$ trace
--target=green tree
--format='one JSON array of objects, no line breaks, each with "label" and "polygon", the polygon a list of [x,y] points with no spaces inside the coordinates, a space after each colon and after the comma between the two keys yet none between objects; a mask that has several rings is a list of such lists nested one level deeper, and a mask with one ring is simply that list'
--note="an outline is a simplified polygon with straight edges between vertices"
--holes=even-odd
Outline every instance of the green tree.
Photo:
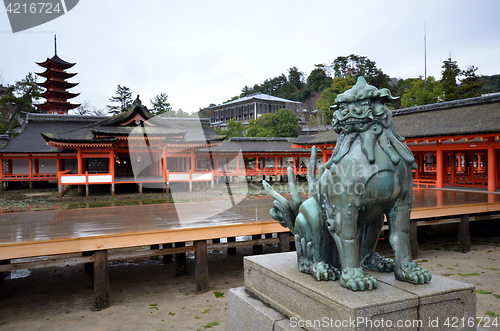
[{"label": "green tree", "polygon": [[7,86],[7,89],[0,99],[0,105],[1,121],[5,131],[11,129],[18,124],[18,118],[22,112],[40,112],[35,105],[35,101],[39,100],[41,97],[42,88],[36,84],[36,78],[34,74],[28,73],[25,78],[20,81],[16,81],[14,85]]},{"label": "green tree", "polygon": [[298,119],[296,115],[293,111],[286,108],[282,108],[276,112],[275,116],[276,122],[275,132],[277,137],[298,137],[301,131],[301,127],[300,127]]},{"label": "green tree", "polygon": [[364,76],[368,83],[377,87],[378,88],[388,87],[389,83],[389,76],[383,73],[383,71],[376,66],[376,62],[371,60],[365,56],[361,56],[353,54],[348,55],[350,56],[340,56],[335,59],[331,67],[333,68],[335,77],[351,77],[355,78],[360,76]]},{"label": "green tree", "polygon": [[118,85],[115,94],[117,95],[110,97],[109,101],[119,104],[117,105],[106,105],[110,113],[114,115],[121,113],[119,112],[124,112],[128,110],[132,103],[132,97],[131,99],[132,93],[129,87]]},{"label": "green tree", "polygon": [[216,132],[221,135],[225,135],[229,137],[244,137],[245,135],[246,130],[242,122],[236,121],[234,118],[227,122],[226,130],[221,130],[218,128],[216,128]]},{"label": "green tree", "polygon": [[296,68],[295,66],[288,69],[288,81],[292,84],[298,89],[300,89],[303,85],[303,79],[304,73],[299,71],[297,67]]},{"label": "green tree", "polygon": [[461,73],[461,69],[460,71],[458,64],[457,66],[457,61],[453,61],[450,56],[447,60],[443,61],[443,67],[441,83],[443,90],[444,94],[443,101],[449,101],[458,99],[459,97],[457,82],[457,78]]},{"label": "green tree", "polygon": [[459,91],[461,98],[468,98],[477,97],[482,95],[481,90],[485,82],[481,81],[481,77],[476,75],[478,68],[472,65],[473,66],[467,66],[465,70],[462,71],[463,78],[460,79],[461,84],[459,87]]},{"label": "green tree", "polygon": [[427,79],[427,85],[422,77],[410,79],[411,88],[406,88],[404,93],[401,99],[401,106],[404,108],[436,103],[442,100],[443,95],[443,91],[440,82],[436,81],[431,75]]},{"label": "green tree", "polygon": [[150,99],[150,102],[152,106],[152,110],[150,112],[154,115],[158,115],[172,110],[171,106],[170,108],[170,103],[167,102],[168,96],[166,93],[161,93],[158,95],[156,95],[154,99]]},{"label": "green tree", "polygon": [[321,95],[316,104],[316,108],[320,110],[329,110],[330,108],[335,102],[336,97],[340,94],[344,92],[353,86],[354,86],[355,82],[354,78],[349,76],[344,78],[342,77],[335,77],[330,87],[324,89]]},{"label": "green tree", "polygon": [[269,113],[261,115],[257,120],[250,120],[246,135],[248,137],[297,137],[299,134],[301,129],[296,116],[290,109],[283,108],[274,113]]},{"label": "green tree", "polygon": [[261,116],[256,120],[249,120],[249,125],[247,129],[246,136],[249,137],[274,137],[275,133],[271,130],[270,129],[263,126],[265,122],[267,122],[265,118],[263,117],[273,117],[274,119],[274,114],[264,114]]},{"label": "green tree", "polygon": [[325,64],[316,64],[310,75],[308,76],[307,81],[307,89],[310,91],[323,91],[327,87],[331,85],[333,80],[328,74],[327,70],[328,70]]},{"label": "green tree", "polygon": [[249,88],[246,84],[242,89],[241,92],[240,97],[243,97],[248,95],[254,93],[254,91],[250,86]]}]

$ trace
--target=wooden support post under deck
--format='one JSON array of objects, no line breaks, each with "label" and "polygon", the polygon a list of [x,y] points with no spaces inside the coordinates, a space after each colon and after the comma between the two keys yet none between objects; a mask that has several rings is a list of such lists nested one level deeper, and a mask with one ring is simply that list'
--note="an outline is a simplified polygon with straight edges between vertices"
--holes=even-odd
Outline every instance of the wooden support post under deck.
[{"label": "wooden support post under deck", "polygon": [[[150,250],[159,250],[160,246],[159,248],[159,244],[155,245],[150,245]],[[154,260],[158,260],[159,258],[159,256],[152,256],[151,259]]]},{"label": "wooden support post under deck", "polygon": [[[252,246],[252,254],[254,255],[258,255],[263,253],[263,246],[261,245],[256,245]],[[252,240],[255,240],[262,239],[262,237],[259,233],[258,235],[252,235]]]},{"label": "wooden support post under deck", "polygon": [[[0,272],[0,282],[3,281],[4,277],[8,276],[7,275],[7,272]],[[10,260],[0,260],[0,265],[10,264]]]},{"label": "wooden support post under deck", "polygon": [[89,197],[89,184],[85,184],[86,190],[86,197]]},{"label": "wooden support post under deck", "polygon": [[196,291],[199,293],[204,293],[209,291],[209,275],[208,271],[207,250],[207,244],[206,240],[200,240],[194,242],[195,248],[195,271]]},{"label": "wooden support post under deck", "polygon": [[[175,253],[176,271],[176,277],[187,275],[187,264],[186,253],[177,253],[176,255]],[[176,244],[175,242],[175,247],[185,247],[185,242],[177,242]]]},{"label": "wooden support post under deck", "polygon": [[[265,236],[266,239],[271,239],[273,238],[273,234],[271,233],[266,233]],[[272,246],[272,244],[268,244],[268,246]]]},{"label": "wooden support post under deck", "polygon": [[142,194],[143,192],[142,182],[139,182],[139,194]]},{"label": "wooden support post under deck", "polygon": [[[227,253],[228,255],[232,255],[236,254],[236,247],[230,247],[232,248],[227,248]],[[230,242],[236,242],[236,237],[228,237],[227,240],[228,244]]]},{"label": "wooden support post under deck", "polygon": [[460,252],[466,253],[471,251],[470,231],[469,220],[469,215],[462,215],[460,224],[459,222],[458,225],[458,248]]},{"label": "wooden support post under deck", "polygon": [[[173,260],[173,255],[171,254],[166,254],[168,255],[163,255],[163,264],[165,265],[171,263]],[[167,243],[162,245],[163,247],[163,249],[170,248],[174,247],[173,246],[172,243]]]},{"label": "wooden support post under deck", "polygon": [[290,237],[289,232],[280,232],[278,235],[280,240],[279,243],[280,252],[289,252],[290,250]]},{"label": "wooden support post under deck", "polygon": [[97,311],[102,310],[108,308],[110,305],[110,287],[109,276],[108,259],[108,255],[106,250],[94,251],[94,294],[95,298],[94,301],[94,306]]},{"label": "wooden support post under deck", "polygon": [[410,234],[409,232],[411,250],[412,258],[414,259],[418,258],[418,245],[417,226],[417,221],[415,220],[411,220],[410,223]]},{"label": "wooden support post under deck", "polygon": [[110,192],[112,196],[115,196],[115,184],[113,183],[111,183]]}]

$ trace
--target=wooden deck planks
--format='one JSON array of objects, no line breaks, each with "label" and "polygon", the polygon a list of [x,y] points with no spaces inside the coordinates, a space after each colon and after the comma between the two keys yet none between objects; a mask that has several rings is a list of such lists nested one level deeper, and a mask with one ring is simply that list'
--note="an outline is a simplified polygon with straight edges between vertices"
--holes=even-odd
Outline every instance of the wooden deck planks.
[{"label": "wooden deck planks", "polygon": [[[0,214],[0,260],[35,256],[61,254],[88,251],[211,239],[216,238],[231,237],[284,232],[287,231],[269,216],[269,210],[272,205],[272,199],[247,199],[234,207],[215,215],[212,214],[227,207],[227,202],[209,202],[132,206],[94,208],[71,210],[61,210]],[[411,219],[418,219],[479,213],[484,212],[500,211],[500,195],[492,194],[436,190],[414,190]],[[182,215],[190,215],[179,220],[176,206],[180,210]]]}]

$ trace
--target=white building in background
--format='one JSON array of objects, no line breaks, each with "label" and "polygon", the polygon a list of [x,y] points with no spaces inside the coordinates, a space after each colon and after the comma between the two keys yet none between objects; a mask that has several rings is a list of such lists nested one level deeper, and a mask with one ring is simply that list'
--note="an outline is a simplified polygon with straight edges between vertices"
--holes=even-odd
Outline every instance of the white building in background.
[{"label": "white building in background", "polygon": [[229,121],[233,118],[238,121],[244,121],[252,119],[256,119],[263,114],[270,113],[275,113],[282,108],[286,108],[291,110],[298,115],[301,108],[301,102],[294,101],[273,96],[261,93],[255,93],[223,104],[211,107],[214,111],[214,122],[225,123]]}]

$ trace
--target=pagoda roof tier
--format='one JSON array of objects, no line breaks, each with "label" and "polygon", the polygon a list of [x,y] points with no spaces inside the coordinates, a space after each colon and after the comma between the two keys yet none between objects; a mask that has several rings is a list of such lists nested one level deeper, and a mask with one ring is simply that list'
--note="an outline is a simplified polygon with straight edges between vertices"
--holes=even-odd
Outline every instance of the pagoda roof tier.
[{"label": "pagoda roof tier", "polygon": [[47,58],[44,62],[37,63],[39,66],[46,67],[53,65],[59,67],[63,69],[67,69],[72,67],[77,63],[70,63],[66,61],[63,60],[56,55],[54,55],[51,59]]},{"label": "pagoda roof tier", "polygon": [[65,91],[58,91],[52,90],[48,90],[43,93],[39,95],[42,97],[48,99],[53,98],[70,99],[78,96],[81,93],[72,93]]},{"label": "pagoda roof tier", "polygon": [[72,88],[79,84],[80,83],[71,83],[64,81],[59,81],[48,79],[46,81],[42,83],[38,83],[38,85],[48,89],[52,86],[55,86],[66,89]]},{"label": "pagoda roof tier", "polygon": [[[62,79],[68,79],[78,74],[76,73],[69,73],[62,71],[56,71],[51,69],[47,69],[42,73],[35,73],[38,75],[47,78],[54,77],[58,77]],[[52,80],[55,81],[57,80]]]},{"label": "pagoda roof tier", "polygon": [[46,101],[45,103],[41,104],[37,104],[36,107],[39,108],[46,110],[50,110],[54,108],[55,107],[65,108],[65,110],[68,110],[76,108],[80,106],[80,104],[73,104],[66,102],[60,102]]}]

